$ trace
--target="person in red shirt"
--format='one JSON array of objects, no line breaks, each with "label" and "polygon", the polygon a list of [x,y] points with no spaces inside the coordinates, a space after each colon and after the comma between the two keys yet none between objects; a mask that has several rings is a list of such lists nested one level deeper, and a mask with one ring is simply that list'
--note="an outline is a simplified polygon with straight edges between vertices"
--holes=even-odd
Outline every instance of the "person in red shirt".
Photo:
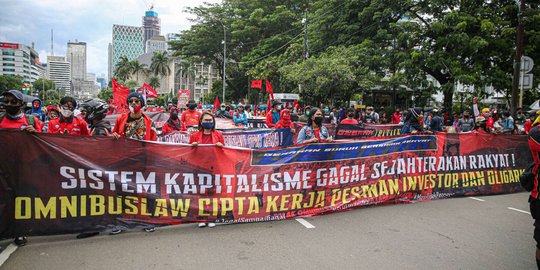
[{"label": "person in red shirt", "polygon": [[357,120],[355,118],[354,120],[355,110],[351,108],[350,107],[347,111],[347,118],[343,119],[340,124],[351,124],[355,125],[359,124]]},{"label": "person in red shirt", "polygon": [[39,118],[33,115],[28,115],[22,112],[22,109],[24,105],[23,96],[21,92],[17,90],[10,90],[2,93],[3,99],[4,97],[3,103],[5,107],[6,112],[0,115],[0,128],[13,129],[19,129],[31,133],[42,132],[42,124],[39,119]]},{"label": "person in red shirt", "polygon": [[184,125],[179,119],[178,115],[179,111],[177,107],[175,106],[171,106],[169,110],[170,116],[170,117],[165,123],[162,128],[162,133],[160,134],[166,134],[175,131],[184,131],[187,129]]},{"label": "person in red shirt", "polygon": [[280,111],[280,119],[276,124],[274,127],[275,129],[286,128],[290,128],[292,133],[294,134],[295,132],[295,130],[293,122],[291,120],[291,114],[289,109],[284,109]]},{"label": "person in red shirt", "polygon": [[[36,116],[32,115],[27,115],[21,111],[24,105],[23,94],[17,90],[10,90],[2,93],[3,99],[2,103],[5,108],[5,113],[0,114],[0,128],[11,129],[17,129],[25,132],[32,133],[41,132],[42,129],[40,121]],[[14,243],[18,246],[24,246],[27,242],[27,238],[24,236],[18,236],[14,238]]]},{"label": "person in red shirt", "polygon": [[142,93],[134,92],[128,95],[127,102],[130,111],[123,114],[118,117],[115,123],[112,136],[117,139],[121,137],[132,139],[156,141],[157,139],[157,133],[153,121],[143,113],[142,109],[145,105]]},{"label": "person in red shirt", "polygon": [[185,127],[193,126],[197,126],[199,124],[199,120],[201,116],[200,112],[196,110],[197,105],[194,100],[190,100],[187,105],[188,109],[183,112],[181,116],[180,121],[182,122]]},{"label": "person in red shirt", "polygon": [[269,128],[273,128],[277,123],[280,119],[281,102],[278,100],[273,100],[272,103],[272,110],[267,113],[266,116],[266,123]]},{"label": "person in red shirt", "polygon": [[89,136],[90,132],[87,124],[84,119],[78,118],[73,115],[74,110],[78,104],[73,97],[63,97],[60,101],[60,117],[55,119],[50,120],[48,126],[48,133],[55,134],[59,134],[80,135]]},{"label": "person in red shirt", "polygon": [[524,130],[526,134],[529,134],[530,130],[533,128],[533,124],[535,121],[538,115],[537,113],[532,113],[529,115],[529,119],[524,123]]},{"label": "person in red shirt", "polygon": [[396,109],[391,118],[391,123],[394,124],[400,124],[401,120],[401,115],[400,108],[396,108]]},{"label": "person in red shirt", "polygon": [[[204,111],[201,116],[199,121],[198,126],[199,131],[192,133],[190,139],[189,144],[195,147],[201,144],[214,144],[219,147],[224,147],[224,140],[221,132],[215,130],[215,119],[213,115],[210,111]],[[208,227],[212,228],[216,226],[215,223],[199,223],[198,226],[200,228],[208,226]]]},{"label": "person in red shirt", "polygon": [[213,115],[209,111],[204,111],[202,114],[198,124],[199,131],[195,132],[191,134],[189,144],[196,146],[200,144],[215,144],[219,147],[224,147],[224,140],[221,132],[215,130],[215,120]]}]

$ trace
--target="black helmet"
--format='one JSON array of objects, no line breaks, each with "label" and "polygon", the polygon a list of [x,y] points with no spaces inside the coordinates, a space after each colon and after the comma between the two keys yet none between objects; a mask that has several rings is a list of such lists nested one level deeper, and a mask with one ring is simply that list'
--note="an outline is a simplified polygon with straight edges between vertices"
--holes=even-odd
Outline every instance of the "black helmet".
[{"label": "black helmet", "polygon": [[90,123],[94,120],[102,120],[106,115],[109,109],[109,105],[104,102],[98,99],[93,99],[85,101],[81,106],[82,108],[86,108],[87,113],[85,119],[88,123]]}]

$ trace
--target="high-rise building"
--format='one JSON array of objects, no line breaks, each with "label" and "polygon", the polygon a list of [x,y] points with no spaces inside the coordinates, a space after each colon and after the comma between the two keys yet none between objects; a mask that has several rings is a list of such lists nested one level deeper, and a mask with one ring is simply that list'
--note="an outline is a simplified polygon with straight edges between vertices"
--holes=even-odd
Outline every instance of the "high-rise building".
[{"label": "high-rise building", "polygon": [[54,81],[57,89],[61,91],[61,95],[72,95],[71,86],[71,64],[66,61],[65,57],[61,56],[47,56],[47,75],[48,79]]},{"label": "high-rise building", "polygon": [[120,60],[120,57],[125,56],[130,61],[135,59],[144,53],[144,42],[143,27],[128,26],[120,25],[113,25],[112,41],[112,45],[109,51],[109,77],[113,76],[115,68]]},{"label": "high-rise building", "polygon": [[144,35],[144,39],[145,45],[146,47],[146,41],[147,41],[153,37],[156,36],[160,35],[160,20],[158,17],[158,13],[154,11],[152,6],[149,10],[145,12],[145,16],[142,17],[143,21]]},{"label": "high-rise building", "polygon": [[86,54],[87,50],[85,42],[78,42],[77,40],[74,42],[68,42],[67,47],[67,52],[66,56],[67,60],[71,65],[71,78],[73,79],[86,80],[86,71],[87,59]]},{"label": "high-rise building", "polygon": [[168,44],[165,38],[166,37],[160,36],[162,35],[152,36],[149,40],[146,41],[146,53],[148,53],[152,54],[155,52],[164,52],[168,50]]},{"label": "high-rise building", "polygon": [[25,83],[32,83],[43,75],[43,68],[39,60],[39,54],[31,47],[16,43],[0,42],[0,53],[2,57],[0,59],[0,75],[13,76],[18,76],[22,77]]}]

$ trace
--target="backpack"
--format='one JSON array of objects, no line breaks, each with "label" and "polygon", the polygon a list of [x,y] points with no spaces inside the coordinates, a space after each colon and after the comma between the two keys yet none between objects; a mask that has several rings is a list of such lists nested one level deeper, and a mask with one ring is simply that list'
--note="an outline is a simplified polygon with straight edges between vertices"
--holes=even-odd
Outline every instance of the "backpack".
[{"label": "backpack", "polygon": [[[32,127],[37,128],[36,125],[34,115],[31,115],[25,114],[26,119],[29,125],[34,126]],[[0,113],[0,123],[1,123],[6,115],[4,114],[6,113],[2,113],[1,115]]]}]

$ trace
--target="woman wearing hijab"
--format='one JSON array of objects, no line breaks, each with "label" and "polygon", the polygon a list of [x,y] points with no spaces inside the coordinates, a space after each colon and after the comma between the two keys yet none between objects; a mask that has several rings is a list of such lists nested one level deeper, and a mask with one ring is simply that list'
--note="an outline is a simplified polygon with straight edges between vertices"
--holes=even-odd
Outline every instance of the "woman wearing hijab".
[{"label": "woman wearing hijab", "polygon": [[315,143],[322,142],[334,142],[327,129],[327,128],[322,125],[323,119],[323,114],[322,110],[318,108],[314,108],[309,112],[309,116],[308,120],[307,125],[302,128],[299,133],[297,139],[297,144]]},{"label": "woman wearing hijab", "polygon": [[420,132],[425,132],[424,126],[423,123],[423,117],[422,112],[420,108],[410,108],[406,117],[404,120],[404,124],[401,131],[401,134],[408,134]]}]

